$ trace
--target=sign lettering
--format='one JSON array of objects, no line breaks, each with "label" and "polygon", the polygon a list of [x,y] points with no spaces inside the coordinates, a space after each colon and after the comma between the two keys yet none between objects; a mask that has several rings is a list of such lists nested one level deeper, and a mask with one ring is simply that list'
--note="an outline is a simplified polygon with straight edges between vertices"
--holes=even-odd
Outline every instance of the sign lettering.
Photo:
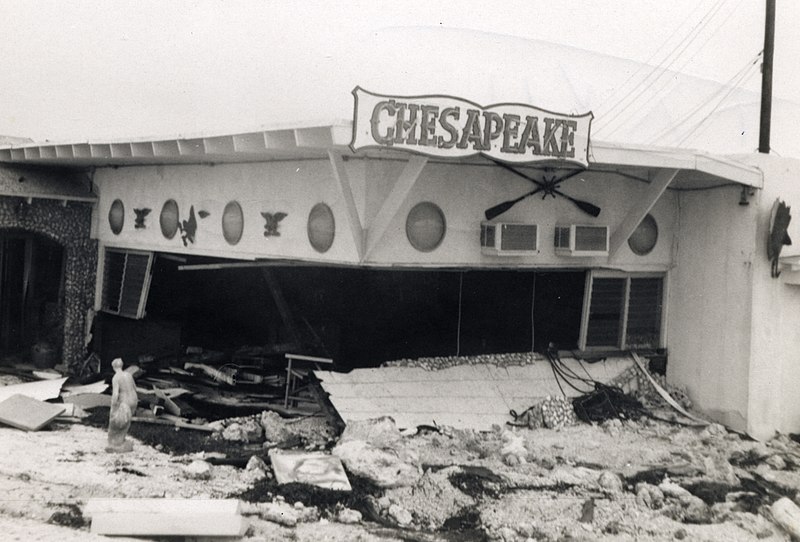
[{"label": "sign lettering", "polygon": [[499,104],[483,107],[463,99],[440,95],[405,97],[378,95],[357,87],[353,91],[355,106],[352,141],[350,147],[354,152],[363,148],[386,148],[404,150],[440,157],[464,157],[480,153],[509,162],[564,161],[573,162],[588,166],[589,135],[593,114],[573,115],[560,114],[521,104]]}]

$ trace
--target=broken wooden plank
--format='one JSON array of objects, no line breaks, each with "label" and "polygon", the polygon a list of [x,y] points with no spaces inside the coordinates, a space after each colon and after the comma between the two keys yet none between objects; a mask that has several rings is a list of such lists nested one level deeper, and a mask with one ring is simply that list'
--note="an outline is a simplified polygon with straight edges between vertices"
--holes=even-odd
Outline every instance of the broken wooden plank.
[{"label": "broken wooden plank", "polygon": [[137,422],[161,425],[170,425],[179,428],[196,430],[208,432],[214,432],[214,429],[206,425],[193,424],[186,422],[176,420],[159,418],[151,418],[136,416],[131,418],[131,422]]},{"label": "broken wooden plank", "polygon": [[660,386],[653,378],[647,370],[636,352],[631,351],[631,356],[636,364],[660,396],[672,407],[682,415],[702,425],[709,425],[710,422],[697,417],[691,414],[687,411],[669,395],[669,393]]},{"label": "broken wooden plank", "polygon": [[0,387],[0,401],[3,401],[14,395],[23,395],[41,401],[58,398],[62,387],[67,379],[67,377],[51,380],[44,380],[21,384],[16,384]]},{"label": "broken wooden plank", "polygon": [[67,397],[72,395],[87,394],[101,394],[108,388],[108,384],[104,381],[100,381],[90,384],[75,386],[64,386],[61,393],[62,397]]},{"label": "broken wooden plank", "polygon": [[248,528],[248,521],[245,517],[238,515],[210,513],[202,514],[167,513],[97,513],[92,517],[91,532],[97,534],[116,536],[210,536],[226,537],[243,536]]},{"label": "broken wooden plank", "polygon": [[35,431],[40,429],[64,412],[64,406],[47,403],[24,395],[14,395],[0,402],[0,422],[27,431]]},{"label": "broken wooden plank", "polygon": [[223,382],[229,385],[233,386],[236,384],[235,377],[208,365],[197,363],[188,362],[184,364],[184,369],[190,369],[194,368],[200,370],[211,378],[216,382]]},{"label": "broken wooden plank", "polygon": [[34,370],[32,373],[37,379],[42,380],[52,380],[64,377],[60,372],[50,369],[46,370]]},{"label": "broken wooden plank", "polygon": [[85,409],[90,409],[98,407],[110,407],[111,401],[111,396],[109,395],[96,393],[83,393],[81,394],[71,395],[63,397],[62,400],[66,403],[73,404]]},{"label": "broken wooden plank", "polygon": [[352,489],[340,459],[338,457],[320,452],[290,452],[271,449],[269,455],[276,480],[278,484],[295,483],[302,483],[335,490],[349,491]]},{"label": "broken wooden plank", "polygon": [[209,514],[232,515],[240,514],[242,502],[238,499],[227,499],[141,498],[99,498],[89,500],[82,511],[84,517],[92,517],[98,513],[131,513],[150,514],[161,513],[191,515],[202,515]]}]

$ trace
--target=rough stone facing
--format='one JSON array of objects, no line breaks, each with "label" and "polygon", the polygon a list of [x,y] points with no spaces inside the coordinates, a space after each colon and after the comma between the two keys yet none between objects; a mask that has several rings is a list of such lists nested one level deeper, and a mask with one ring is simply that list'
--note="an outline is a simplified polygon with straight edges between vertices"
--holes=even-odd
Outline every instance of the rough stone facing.
[{"label": "rough stone facing", "polygon": [[85,335],[85,324],[88,311],[93,307],[97,257],[97,241],[90,239],[92,215],[92,203],[68,202],[66,206],[60,201],[47,199],[33,199],[31,203],[19,197],[0,196],[0,231],[10,229],[38,234],[58,243],[64,248],[65,268],[65,295],[63,309],[63,339],[61,347],[61,357],[71,372],[76,371],[86,354]]}]

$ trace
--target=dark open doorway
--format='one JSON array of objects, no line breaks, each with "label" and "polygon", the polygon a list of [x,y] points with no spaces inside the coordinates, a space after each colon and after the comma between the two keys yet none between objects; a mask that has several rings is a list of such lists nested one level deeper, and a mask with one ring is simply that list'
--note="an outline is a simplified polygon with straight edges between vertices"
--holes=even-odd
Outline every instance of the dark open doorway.
[{"label": "dark open doorway", "polygon": [[0,231],[0,352],[4,357],[15,356],[24,361],[31,361],[31,348],[36,343],[44,344],[53,351],[61,346],[63,338],[64,255],[62,246],[43,236],[12,230]]}]

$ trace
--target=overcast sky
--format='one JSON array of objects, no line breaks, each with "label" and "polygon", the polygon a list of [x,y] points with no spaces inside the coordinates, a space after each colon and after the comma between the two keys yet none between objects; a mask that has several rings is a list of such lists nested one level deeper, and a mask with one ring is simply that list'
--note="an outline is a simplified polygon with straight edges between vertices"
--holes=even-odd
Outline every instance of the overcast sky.
[{"label": "overcast sky", "polygon": [[[587,0],[478,2],[392,1],[248,1],[84,1],[0,0],[0,39],[3,45],[0,81],[0,134],[54,140],[83,140],[240,131],[309,116],[348,117],[352,89],[357,83],[375,92],[390,94],[397,88],[417,94],[439,93],[441,88],[469,88],[467,78],[492,78],[493,96],[504,96],[505,85],[512,89],[515,73],[502,73],[503,57],[522,63],[520,39],[542,40],[657,65],[669,59],[670,68],[725,83],[763,48],[764,0]],[[777,0],[775,95],[800,103],[800,1]],[[403,60],[406,52],[419,62],[431,65],[418,73]],[[741,85],[757,92],[761,76],[754,71]],[[620,86],[634,76],[642,78],[647,72],[618,74]],[[436,41],[445,30],[454,28],[445,47]],[[477,60],[493,63],[492,67],[469,64]],[[463,62],[471,66],[469,72],[457,69]]]}]

